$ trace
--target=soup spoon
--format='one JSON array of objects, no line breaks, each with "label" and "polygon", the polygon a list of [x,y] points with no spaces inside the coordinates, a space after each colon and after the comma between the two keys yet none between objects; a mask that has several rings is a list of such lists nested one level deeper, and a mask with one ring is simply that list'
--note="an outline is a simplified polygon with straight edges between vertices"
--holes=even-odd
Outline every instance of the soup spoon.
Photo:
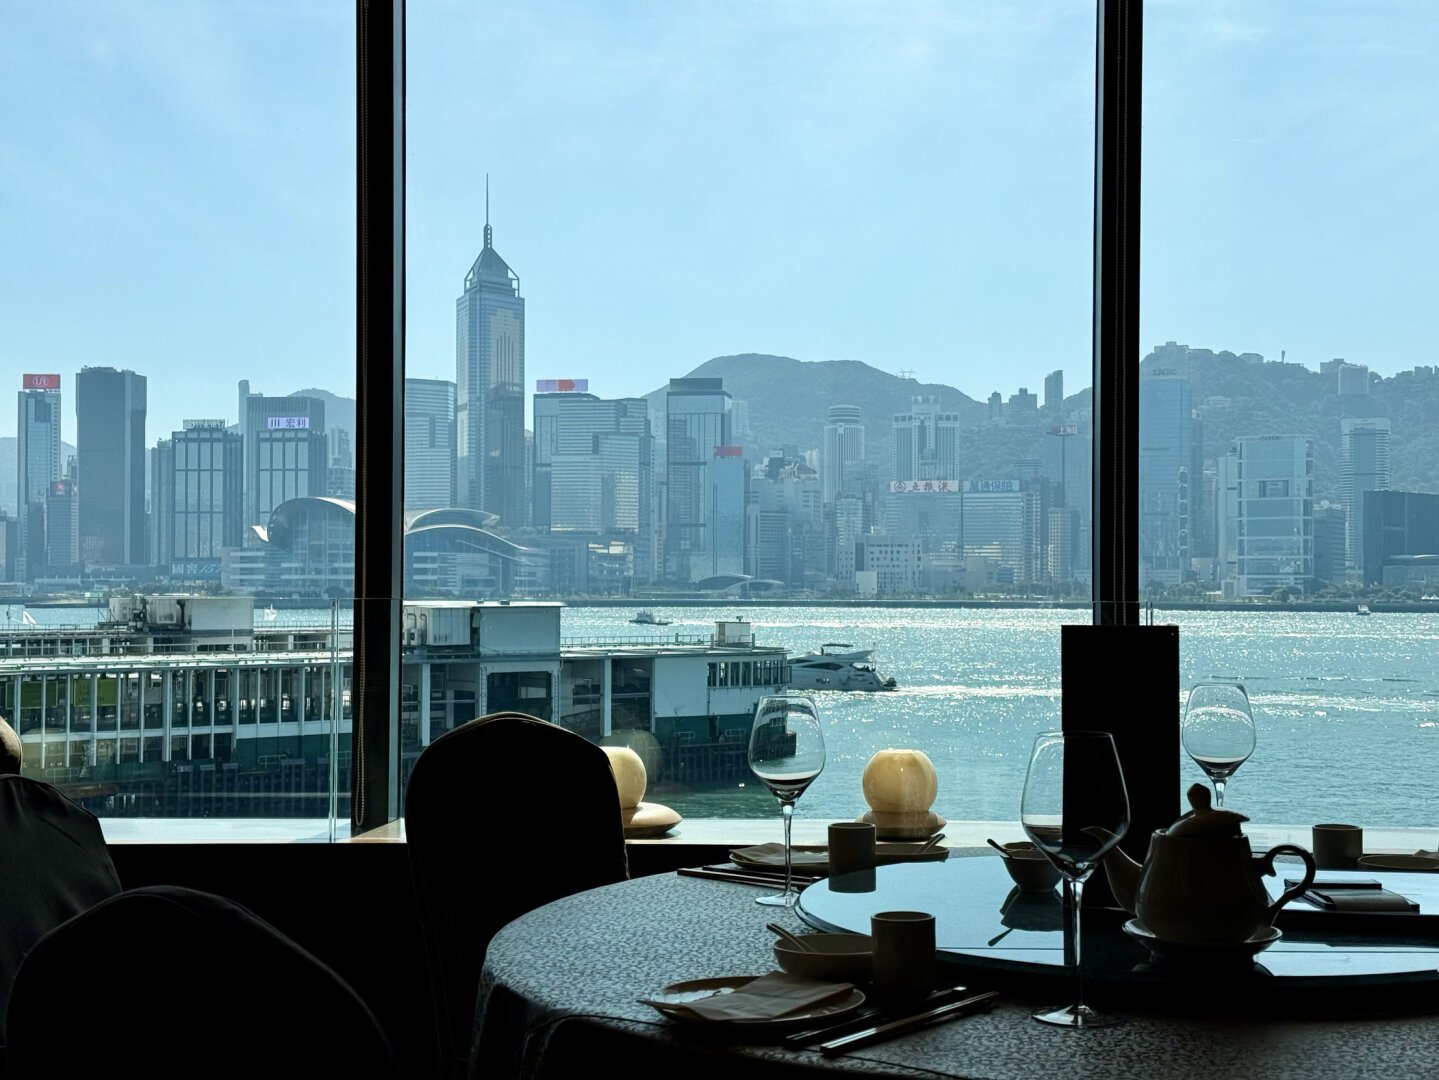
[{"label": "soup spoon", "polygon": [[775,923],[768,923],[765,927],[780,937],[799,951],[808,952],[816,951],[805,941],[785,928]]}]

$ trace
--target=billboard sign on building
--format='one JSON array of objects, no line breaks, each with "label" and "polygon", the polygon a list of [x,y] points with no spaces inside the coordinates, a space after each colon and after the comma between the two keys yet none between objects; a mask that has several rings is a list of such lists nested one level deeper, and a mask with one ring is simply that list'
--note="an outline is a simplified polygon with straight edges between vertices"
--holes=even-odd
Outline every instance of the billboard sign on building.
[{"label": "billboard sign on building", "polygon": [[186,431],[200,429],[224,429],[227,425],[225,420],[221,419],[186,419],[182,421],[182,429]]},{"label": "billboard sign on building", "polygon": [[964,493],[1013,493],[1019,490],[1017,482],[1013,480],[978,480],[964,482],[963,489]]},{"label": "billboard sign on building", "polygon": [[60,374],[30,374],[23,374],[22,388],[28,390],[60,390]]},{"label": "billboard sign on building", "polygon": [[541,379],[536,381],[536,393],[588,392],[588,379]]},{"label": "billboard sign on building", "polygon": [[267,427],[271,430],[309,429],[309,417],[271,417],[267,419]]},{"label": "billboard sign on building", "polygon": [[916,494],[955,493],[961,491],[961,482],[954,480],[893,480],[890,485],[890,492],[898,494]]}]

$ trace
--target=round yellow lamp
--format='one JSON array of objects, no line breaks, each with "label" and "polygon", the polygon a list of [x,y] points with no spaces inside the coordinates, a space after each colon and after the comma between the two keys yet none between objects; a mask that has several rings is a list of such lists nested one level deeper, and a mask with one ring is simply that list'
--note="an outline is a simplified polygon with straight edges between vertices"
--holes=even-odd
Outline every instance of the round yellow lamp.
[{"label": "round yellow lamp", "polygon": [[932,835],[945,825],[945,820],[930,809],[937,795],[938,779],[934,765],[922,750],[896,748],[877,751],[866,765],[862,779],[863,795],[871,809],[858,819],[875,824],[877,838],[883,840],[924,839]]},{"label": "round yellow lamp", "polygon": [[626,746],[603,746],[616,782],[625,836],[629,838],[640,838],[664,835],[681,820],[680,815],[664,805],[643,802],[647,784],[647,773],[643,760],[636,751]]}]

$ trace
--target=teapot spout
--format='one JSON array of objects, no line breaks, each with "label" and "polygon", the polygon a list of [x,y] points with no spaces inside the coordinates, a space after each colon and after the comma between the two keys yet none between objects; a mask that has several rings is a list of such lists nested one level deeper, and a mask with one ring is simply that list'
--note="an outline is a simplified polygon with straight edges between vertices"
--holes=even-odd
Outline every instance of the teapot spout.
[{"label": "teapot spout", "polygon": [[[1116,843],[1104,856],[1102,861],[1112,894],[1119,905],[1131,914],[1136,914],[1136,898],[1142,869],[1142,865],[1126,854]],[[1084,830],[1108,842],[1114,839],[1114,833],[1098,827],[1092,827]]]}]

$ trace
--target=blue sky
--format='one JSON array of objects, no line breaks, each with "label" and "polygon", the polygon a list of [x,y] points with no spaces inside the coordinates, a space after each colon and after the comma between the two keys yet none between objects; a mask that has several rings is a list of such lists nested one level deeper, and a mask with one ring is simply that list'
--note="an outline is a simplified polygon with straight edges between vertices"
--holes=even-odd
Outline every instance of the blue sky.
[{"label": "blue sky", "polygon": [[[757,350],[816,360],[847,358],[957,386],[975,397],[1041,386],[1044,373],[1062,366],[1071,391],[1088,382],[1094,11],[1082,0],[508,3],[410,0],[409,369],[415,375],[453,378],[454,300],[482,239],[485,172],[490,173],[496,246],[519,274],[528,305],[527,378],[584,377],[603,395],[640,394],[716,355]],[[278,394],[314,384],[349,393],[353,367],[353,4],[345,0],[252,3],[52,0],[0,5],[0,291],[0,387],[8,392],[23,371],[60,371],[69,386],[81,364],[129,366],[150,376],[151,442],[189,416],[235,417],[235,380]],[[1150,2],[1147,15],[1142,339],[1263,353],[1315,366],[1336,355],[1391,373],[1437,357],[1434,190],[1439,190],[1439,9],[1423,2]],[[14,408],[3,407],[0,434],[13,433]]]}]

